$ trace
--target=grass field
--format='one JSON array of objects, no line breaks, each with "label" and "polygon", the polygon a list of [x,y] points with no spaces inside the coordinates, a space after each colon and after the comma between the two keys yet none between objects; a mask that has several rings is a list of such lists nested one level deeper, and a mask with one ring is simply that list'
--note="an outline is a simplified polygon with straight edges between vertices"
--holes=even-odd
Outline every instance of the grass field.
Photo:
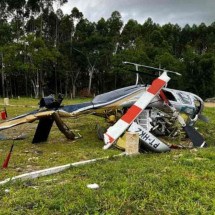
[{"label": "grass field", "polygon": [[[195,149],[173,150],[168,153],[159,154],[151,153],[146,153],[131,157],[124,157],[112,158],[83,166],[78,167],[74,167],[64,172],[42,178],[20,182],[10,183],[0,187],[0,214],[122,214],[215,214],[215,139],[215,108],[205,108],[205,115],[210,119],[210,123],[198,122],[197,126],[200,132],[204,135],[209,147],[202,149]],[[102,150],[103,143],[97,139],[96,130],[96,123],[104,123],[103,119],[93,116],[87,116],[72,120],[66,120],[66,123],[76,132],[81,134],[84,138],[74,141],[68,141],[58,130],[56,126],[53,127],[48,142],[41,144],[33,145],[31,142],[37,123],[23,125],[6,131],[2,131],[1,134],[12,138],[17,136],[22,133],[26,135],[26,139],[14,141],[14,150],[8,168],[0,170],[0,180],[35,170],[41,169],[89,159],[115,155],[122,153],[118,149]],[[36,106],[38,101],[34,99],[9,100],[12,106],[6,107],[10,117],[35,109],[31,106]],[[5,140],[0,142],[0,164],[2,164],[13,142],[12,140]],[[98,183],[99,189],[94,190],[87,188],[87,184]],[[71,101],[67,100],[63,103],[79,102],[84,100],[79,100]]]}]

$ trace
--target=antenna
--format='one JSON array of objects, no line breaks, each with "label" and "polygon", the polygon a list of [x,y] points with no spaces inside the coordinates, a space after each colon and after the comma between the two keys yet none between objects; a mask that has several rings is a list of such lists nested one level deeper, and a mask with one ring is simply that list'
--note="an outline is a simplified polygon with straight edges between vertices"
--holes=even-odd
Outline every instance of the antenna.
[{"label": "antenna", "polygon": [[135,65],[135,68],[137,72],[136,75],[136,86],[138,84],[139,80],[139,72],[138,74],[139,70],[138,72],[138,66]]}]

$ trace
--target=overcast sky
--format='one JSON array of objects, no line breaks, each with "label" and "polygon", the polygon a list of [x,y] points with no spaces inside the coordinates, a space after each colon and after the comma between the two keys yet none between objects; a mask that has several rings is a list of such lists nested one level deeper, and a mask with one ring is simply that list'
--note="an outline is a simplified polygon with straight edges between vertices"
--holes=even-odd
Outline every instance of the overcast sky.
[{"label": "overcast sky", "polygon": [[62,8],[65,13],[70,13],[73,7],[77,7],[84,15],[88,20],[97,22],[101,17],[108,19],[111,15],[112,12],[116,10],[120,12],[121,16],[125,24],[129,19],[134,19],[142,24],[150,16],[154,22],[162,25],[169,22],[173,24],[177,23],[182,26],[186,24],[199,24],[203,22],[208,25],[215,21],[215,0],[69,0]]}]

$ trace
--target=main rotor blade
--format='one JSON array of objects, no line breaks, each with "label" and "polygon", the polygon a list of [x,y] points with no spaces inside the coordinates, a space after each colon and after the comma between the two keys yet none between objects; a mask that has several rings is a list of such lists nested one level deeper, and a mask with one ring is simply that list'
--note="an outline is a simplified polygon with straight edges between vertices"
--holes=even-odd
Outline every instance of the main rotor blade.
[{"label": "main rotor blade", "polygon": [[152,77],[159,77],[157,75],[148,73],[144,71],[138,71],[130,69],[127,70],[130,72],[134,72],[135,73],[142,74]]},{"label": "main rotor blade", "polygon": [[183,127],[184,130],[192,142],[194,147],[201,147],[199,148],[205,147],[207,146],[205,141],[201,134],[197,131],[194,127],[186,125],[186,126]]},{"label": "main rotor blade", "polygon": [[204,122],[208,123],[209,121],[209,119],[205,116],[201,114],[200,115],[199,113],[198,118]]},{"label": "main rotor blade", "polygon": [[159,68],[148,66],[135,63],[125,61],[125,62],[122,63],[125,64],[134,65],[136,67],[141,67],[149,69],[153,69],[153,70],[165,72],[170,73],[177,74],[175,75],[181,76],[181,74],[180,73],[168,70]]},{"label": "main rotor blade", "polygon": [[166,72],[163,72],[158,78],[153,81],[151,85],[142,95],[127,111],[113,126],[109,127],[107,131],[104,135],[104,139],[105,145],[102,149],[107,149],[122,135],[138,116],[148,105],[156,95],[160,93],[160,92],[166,85],[170,79]]}]

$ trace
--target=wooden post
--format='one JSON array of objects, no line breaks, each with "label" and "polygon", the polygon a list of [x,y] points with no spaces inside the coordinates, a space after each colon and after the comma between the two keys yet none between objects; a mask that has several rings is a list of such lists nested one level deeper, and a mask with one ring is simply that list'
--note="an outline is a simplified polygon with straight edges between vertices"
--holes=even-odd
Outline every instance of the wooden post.
[{"label": "wooden post", "polygon": [[125,151],[127,155],[132,155],[139,154],[139,137],[138,133],[134,132],[126,132],[126,138]]},{"label": "wooden post", "polygon": [[9,98],[4,98],[4,105],[9,105]]}]

